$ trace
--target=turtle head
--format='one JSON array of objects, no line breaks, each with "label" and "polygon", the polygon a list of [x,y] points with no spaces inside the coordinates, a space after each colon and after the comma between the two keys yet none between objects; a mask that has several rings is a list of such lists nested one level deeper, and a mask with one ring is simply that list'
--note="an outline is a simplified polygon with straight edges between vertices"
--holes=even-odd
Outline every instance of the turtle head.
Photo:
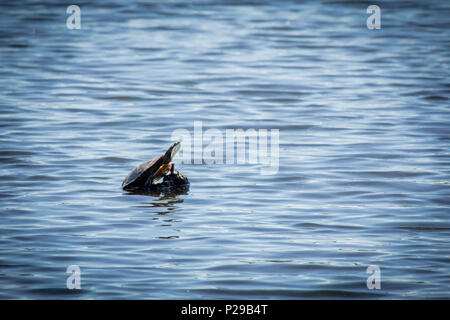
[{"label": "turtle head", "polygon": [[172,144],[166,152],[164,156],[165,160],[166,160],[168,164],[179,150],[181,145],[180,142],[176,142]]}]

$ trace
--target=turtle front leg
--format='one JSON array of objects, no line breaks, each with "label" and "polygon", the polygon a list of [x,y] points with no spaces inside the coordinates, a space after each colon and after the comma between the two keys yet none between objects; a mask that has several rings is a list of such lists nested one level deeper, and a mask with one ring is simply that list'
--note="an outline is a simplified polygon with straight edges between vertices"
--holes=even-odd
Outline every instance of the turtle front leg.
[{"label": "turtle front leg", "polygon": [[174,174],[174,164],[172,163],[170,163],[170,173],[173,174]]}]

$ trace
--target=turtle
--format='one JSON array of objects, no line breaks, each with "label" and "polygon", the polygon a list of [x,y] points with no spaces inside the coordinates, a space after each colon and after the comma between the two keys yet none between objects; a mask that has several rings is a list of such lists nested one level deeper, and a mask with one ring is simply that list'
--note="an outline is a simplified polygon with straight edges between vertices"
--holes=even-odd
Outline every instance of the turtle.
[{"label": "turtle", "polygon": [[[122,183],[122,188],[127,191],[138,191],[156,189],[177,187],[181,186],[185,186],[189,184],[187,177],[174,170],[174,165],[171,161],[180,148],[180,142],[175,142],[169,147],[165,153],[141,164],[128,174]],[[163,183],[157,184],[154,183],[163,178]]]},{"label": "turtle", "polygon": [[165,175],[162,182],[156,184],[152,184],[150,189],[144,189],[144,193],[157,196],[159,194],[170,195],[174,196],[175,195],[186,194],[189,189],[189,181],[186,176],[179,172],[175,171]]}]

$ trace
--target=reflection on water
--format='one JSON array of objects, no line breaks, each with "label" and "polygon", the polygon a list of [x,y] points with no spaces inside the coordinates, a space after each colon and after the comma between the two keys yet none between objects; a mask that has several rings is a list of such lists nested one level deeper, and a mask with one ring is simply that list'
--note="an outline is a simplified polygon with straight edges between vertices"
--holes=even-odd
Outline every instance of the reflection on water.
[{"label": "reflection on water", "polygon": [[[189,186],[182,186],[184,187],[170,188],[172,189],[162,190],[155,190],[151,189],[147,190],[141,190],[129,192],[126,193],[128,194],[145,195],[155,197],[159,197],[159,200],[170,200],[175,199],[180,195],[187,195],[189,190]],[[171,205],[171,201],[167,201],[167,206]]]},{"label": "reflection on water", "polygon": [[[442,1],[409,1],[381,3],[381,30],[366,29],[367,3],[355,1],[309,1],[301,4],[289,1],[201,1],[111,1],[107,4],[78,1],[82,14],[81,30],[67,30],[65,7],[57,2],[1,2],[0,41],[0,177],[0,289],[0,298],[66,298],[70,299],[177,298],[449,298],[449,136],[449,3]],[[177,194],[133,194],[121,191],[121,182],[135,164],[158,155],[169,143],[173,130],[193,128],[194,121],[202,121],[204,129],[280,129],[280,154],[278,175],[261,175],[261,165],[185,165],[175,156],[175,167],[189,177],[190,191]],[[81,266],[81,291],[66,289],[67,266]],[[376,264],[381,270],[381,290],[367,289],[367,266]]]},{"label": "reflection on water", "polygon": [[[184,201],[183,199],[179,199],[178,200],[177,195],[171,195],[167,196],[167,195],[162,196],[159,197],[159,194],[155,196],[159,198],[157,199],[159,200],[146,203],[142,203],[137,207],[141,207],[158,208],[159,210],[155,212],[160,215],[164,215],[169,213],[174,210],[177,206],[175,205],[183,203]],[[152,195],[148,193],[144,193],[144,195],[152,196]],[[158,211],[162,209],[165,209],[162,211]]]}]

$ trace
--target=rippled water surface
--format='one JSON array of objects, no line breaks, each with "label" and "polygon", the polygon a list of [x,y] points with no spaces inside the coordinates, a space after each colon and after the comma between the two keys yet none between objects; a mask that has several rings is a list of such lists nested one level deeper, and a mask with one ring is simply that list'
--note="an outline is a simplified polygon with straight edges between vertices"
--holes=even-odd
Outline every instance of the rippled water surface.
[{"label": "rippled water surface", "polygon": [[[381,4],[381,30],[366,29],[368,1],[312,1],[299,4],[286,1],[112,1],[94,4],[76,0],[81,9],[81,30],[66,29],[66,5],[50,1],[2,2],[0,26],[0,206],[0,298],[154,299],[279,298],[448,298],[450,290],[450,230],[449,27],[450,7],[447,1],[394,1]],[[160,196],[129,194],[121,190],[122,179],[138,164],[162,153],[172,143],[171,136],[175,129],[193,130],[194,121],[202,121],[204,129],[279,129],[279,169],[276,175],[261,175],[261,164],[183,164],[175,157],[176,167],[190,178],[191,186],[188,194]],[[81,290],[66,289],[67,266],[78,265],[81,270]],[[367,289],[367,266],[376,264],[381,270],[381,290]]]}]

